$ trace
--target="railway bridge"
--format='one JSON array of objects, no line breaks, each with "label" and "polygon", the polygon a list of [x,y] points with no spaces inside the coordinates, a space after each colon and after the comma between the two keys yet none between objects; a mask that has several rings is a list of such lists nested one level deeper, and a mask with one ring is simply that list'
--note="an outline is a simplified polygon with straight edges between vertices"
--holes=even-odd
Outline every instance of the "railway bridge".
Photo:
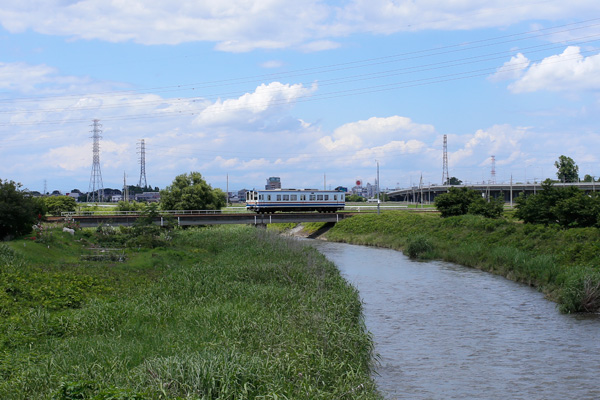
[{"label": "railway bridge", "polygon": [[[224,213],[212,211],[185,211],[180,212],[168,212],[152,217],[153,223],[162,226],[173,224],[183,226],[230,224],[247,224],[261,226],[273,223],[331,222],[337,222],[352,215],[351,213],[315,213],[311,212],[295,213],[256,214],[244,213]],[[96,227],[100,225],[121,226],[132,226],[142,215],[138,213],[124,212],[103,213],[85,212],[83,213],[65,213],[60,217],[54,217],[50,219],[54,221],[69,220],[79,223],[80,227]]]}]

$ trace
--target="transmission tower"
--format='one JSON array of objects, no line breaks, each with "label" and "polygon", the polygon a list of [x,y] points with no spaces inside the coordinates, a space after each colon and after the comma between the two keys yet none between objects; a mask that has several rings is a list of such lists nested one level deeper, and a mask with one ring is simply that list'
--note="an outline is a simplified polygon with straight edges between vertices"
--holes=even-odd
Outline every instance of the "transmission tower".
[{"label": "transmission tower", "polygon": [[138,147],[138,154],[140,154],[140,160],[139,158],[140,166],[140,177],[138,185],[138,187],[143,188],[147,187],[147,184],[145,168],[145,140],[141,139],[139,144]]},{"label": "transmission tower", "polygon": [[447,135],[443,135],[443,168],[442,181],[442,185],[446,184],[449,180],[448,164],[447,147]]},{"label": "transmission tower", "polygon": [[99,124],[99,119],[94,119],[92,124],[93,130],[91,131],[93,135],[92,137],[93,141],[93,163],[90,181],[90,185],[88,190],[87,199],[88,202],[102,202],[104,197],[102,179],[100,167],[100,146],[99,142],[101,138],[100,134],[101,132],[100,127],[103,125]]},{"label": "transmission tower", "polygon": [[495,155],[492,155],[491,158],[491,183],[494,184],[496,183],[496,176],[495,159]]}]

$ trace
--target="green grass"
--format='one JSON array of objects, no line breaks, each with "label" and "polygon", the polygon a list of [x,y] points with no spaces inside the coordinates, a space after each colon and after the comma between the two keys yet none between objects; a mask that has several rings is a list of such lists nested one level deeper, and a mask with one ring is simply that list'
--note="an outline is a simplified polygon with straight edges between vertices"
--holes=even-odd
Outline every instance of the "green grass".
[{"label": "green grass", "polygon": [[342,220],[326,234],[329,240],[392,248],[405,251],[411,257],[429,259],[441,259],[493,272],[538,288],[558,304],[562,312],[594,312],[600,310],[600,229],[592,228],[561,229],[557,227],[522,224],[509,219],[490,219],[469,215],[444,219],[435,214],[420,214],[401,212],[389,212],[384,215],[365,214]]},{"label": "green grass", "polygon": [[274,399],[379,399],[371,377],[372,343],[362,321],[361,304],[356,290],[343,279],[336,268],[315,250],[262,229],[229,226],[175,231],[169,246],[146,250],[127,250],[127,262],[80,262],[79,257],[85,250],[76,237],[57,235],[49,245],[20,240],[0,245],[0,293],[8,295],[0,299],[0,399]]}]

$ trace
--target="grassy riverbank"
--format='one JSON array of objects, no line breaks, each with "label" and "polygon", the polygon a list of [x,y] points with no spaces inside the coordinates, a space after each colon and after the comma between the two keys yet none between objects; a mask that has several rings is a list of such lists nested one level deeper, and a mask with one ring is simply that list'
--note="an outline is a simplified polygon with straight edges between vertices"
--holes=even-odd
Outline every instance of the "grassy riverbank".
[{"label": "grassy riverbank", "polygon": [[73,237],[57,230],[44,244],[22,239],[0,245],[0,399],[378,399],[371,376],[372,344],[362,324],[360,301],[356,290],[345,282],[335,267],[316,251],[263,230],[247,227],[178,230],[162,236],[163,246],[146,250],[125,250],[126,262],[113,260],[82,261],[81,255],[89,255],[94,236],[79,232]]},{"label": "grassy riverbank", "polygon": [[551,299],[557,302],[562,312],[596,312],[600,310],[600,230],[596,228],[561,229],[557,227],[516,223],[506,219],[495,220],[469,215],[444,219],[435,214],[418,214],[403,212],[387,212],[381,215],[371,214],[358,215],[337,223],[326,235],[329,240],[392,248],[402,250],[411,257],[426,259],[441,259],[489,271],[539,288]]}]

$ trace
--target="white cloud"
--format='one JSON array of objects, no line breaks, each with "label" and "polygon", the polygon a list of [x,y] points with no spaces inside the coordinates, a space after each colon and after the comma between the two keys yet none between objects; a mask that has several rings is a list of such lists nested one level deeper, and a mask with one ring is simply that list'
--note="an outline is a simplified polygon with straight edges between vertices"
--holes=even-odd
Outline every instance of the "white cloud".
[{"label": "white cloud", "polygon": [[298,99],[309,96],[318,88],[314,84],[312,88],[307,88],[300,84],[283,84],[279,82],[273,82],[267,85],[263,84],[257,87],[253,93],[247,93],[236,99],[219,100],[204,109],[196,119],[196,123],[200,125],[208,125],[231,124],[242,126],[242,124],[253,124],[276,112],[280,112],[283,107],[287,107],[295,103]]},{"label": "white cloud", "polygon": [[335,49],[340,47],[341,45],[340,43],[329,40],[320,40],[318,41],[314,41],[301,45],[300,49],[305,52],[315,52]]},{"label": "white cloud", "polygon": [[393,116],[385,118],[373,117],[369,119],[346,124],[336,129],[331,136],[325,136],[320,141],[321,145],[328,150],[342,150],[357,149],[363,146],[371,146],[377,143],[388,141],[397,141],[398,139],[413,138],[426,138],[435,133],[434,126],[414,123],[409,118],[398,116]]},{"label": "white cloud", "polygon": [[509,86],[509,90],[515,93],[531,92],[543,90],[568,92],[575,91],[600,90],[600,54],[583,57],[578,46],[569,46],[561,54],[548,57],[537,63],[531,64],[519,79]]},{"label": "white cloud", "polygon": [[278,60],[270,60],[259,64],[262,66],[261,67],[269,69],[277,68],[281,68],[284,64],[282,61]]},{"label": "white cloud", "polygon": [[403,31],[432,30],[460,30],[506,26],[530,19],[533,15],[538,20],[551,20],[597,14],[597,0],[577,0],[569,2],[545,2],[541,6],[539,0],[490,0],[483,3],[479,0],[463,0],[459,2],[440,0],[415,1],[405,0],[350,0],[332,3],[324,0],[300,0],[291,2],[284,0],[225,0],[221,1],[203,0],[155,0],[151,2],[139,0],[108,2],[104,0],[83,0],[78,1],[48,0],[42,2],[30,1],[5,2],[0,10],[0,22],[8,31],[15,33],[30,30],[44,34],[65,36],[70,38],[91,40],[95,39],[113,42],[132,42],[150,45],[204,41],[215,42],[218,50],[240,52],[256,49],[277,49],[295,47],[310,52],[338,47],[335,39],[358,33],[388,34]]},{"label": "white cloud", "polygon": [[521,153],[521,148],[528,137],[529,129],[525,127],[513,127],[507,124],[502,125],[494,125],[486,130],[480,129],[471,135],[464,135],[459,139],[463,141],[463,148],[448,153],[449,164],[455,165],[485,165],[493,154],[496,157],[497,163],[502,164],[507,160],[515,160]]},{"label": "white cloud", "polygon": [[520,78],[522,75],[524,70],[529,66],[530,62],[522,53],[519,53],[515,56],[514,56],[501,67],[497,69],[496,73],[490,77],[490,80],[495,81],[510,80]]}]

